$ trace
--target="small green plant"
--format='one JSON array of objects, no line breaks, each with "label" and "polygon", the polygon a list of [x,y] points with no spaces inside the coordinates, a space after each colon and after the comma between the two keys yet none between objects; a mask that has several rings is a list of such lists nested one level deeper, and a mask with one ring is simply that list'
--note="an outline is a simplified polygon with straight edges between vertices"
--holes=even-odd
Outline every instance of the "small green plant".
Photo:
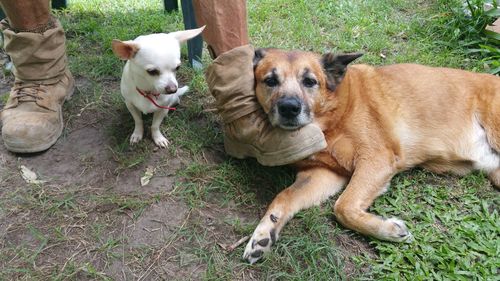
[{"label": "small green plant", "polygon": [[467,48],[466,53],[479,57],[484,64],[487,71],[493,74],[500,75],[500,34],[486,29],[486,27],[492,24],[496,19],[500,17],[500,10],[497,1],[487,0],[466,0],[464,6],[459,5],[460,2],[450,1],[456,5],[448,3],[448,5],[453,5],[450,9],[452,13],[446,25],[448,30],[447,31],[451,36],[451,42],[455,42],[462,47]]}]

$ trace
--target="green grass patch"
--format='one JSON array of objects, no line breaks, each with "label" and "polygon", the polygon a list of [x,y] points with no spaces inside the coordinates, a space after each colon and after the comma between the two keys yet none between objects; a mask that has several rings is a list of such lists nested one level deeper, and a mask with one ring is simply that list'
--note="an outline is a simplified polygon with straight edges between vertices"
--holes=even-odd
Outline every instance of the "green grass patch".
[{"label": "green grass patch", "polygon": [[415,238],[412,244],[397,244],[371,240],[379,254],[379,258],[371,261],[376,279],[396,280],[400,279],[425,280],[494,280],[498,275],[500,246],[499,242],[500,226],[498,210],[499,198],[482,174],[472,174],[461,179],[439,177],[423,171],[414,171],[396,177],[392,183],[392,191],[378,199],[372,210],[386,217],[397,216],[406,221]]}]

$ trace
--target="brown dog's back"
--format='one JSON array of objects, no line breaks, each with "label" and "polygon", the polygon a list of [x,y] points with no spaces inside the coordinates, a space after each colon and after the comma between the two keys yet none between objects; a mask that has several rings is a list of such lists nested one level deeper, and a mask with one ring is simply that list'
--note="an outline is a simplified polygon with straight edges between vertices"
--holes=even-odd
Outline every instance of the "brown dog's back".
[{"label": "brown dog's back", "polygon": [[[323,125],[331,142],[337,141],[340,135],[348,135],[355,153],[359,154],[360,150],[375,151],[377,147],[386,147],[394,151],[400,159],[400,169],[421,165],[439,172],[450,171],[462,174],[473,168],[486,168],[491,171],[498,164],[489,149],[495,150],[498,157],[500,149],[500,78],[490,75],[472,73],[456,69],[436,68],[411,64],[399,64],[375,68],[370,66],[356,65],[349,67],[344,79],[332,98],[332,103],[349,104],[342,116],[332,114],[321,105],[317,115],[318,120],[323,120]],[[335,150],[345,151],[347,149],[338,147]],[[343,124],[332,125],[340,121]]]},{"label": "brown dog's back", "polygon": [[[480,166],[484,165],[490,166],[489,171],[498,165],[488,149],[481,146],[488,146],[500,154],[500,78],[491,75],[473,73],[455,69],[426,67],[428,66],[402,64],[377,68],[380,78],[388,88],[383,92],[395,95],[394,99],[399,101],[400,109],[396,112],[401,122],[397,123],[395,128],[404,147],[415,159],[408,158],[410,166],[417,164],[423,157],[427,166],[437,164],[456,164],[458,169],[471,160],[477,162],[492,162],[490,163],[476,163]],[[445,166],[438,169],[438,171],[446,170]],[[485,160],[481,157],[492,158]],[[459,173],[463,171],[454,170]],[[411,128],[411,132],[406,131]]]}]

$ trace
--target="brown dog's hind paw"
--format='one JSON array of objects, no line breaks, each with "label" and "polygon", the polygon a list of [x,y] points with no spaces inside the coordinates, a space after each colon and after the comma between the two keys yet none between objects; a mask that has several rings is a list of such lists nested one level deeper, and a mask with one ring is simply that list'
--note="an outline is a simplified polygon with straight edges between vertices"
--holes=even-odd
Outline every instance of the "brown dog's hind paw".
[{"label": "brown dog's hind paw", "polygon": [[494,171],[489,173],[489,175],[488,176],[494,187],[498,190],[500,190],[500,168],[499,168]]},{"label": "brown dog's hind paw", "polygon": [[407,228],[404,221],[400,220],[396,218],[391,218],[384,221],[383,228],[377,236],[381,239],[389,241],[410,243],[413,242],[413,236]]}]

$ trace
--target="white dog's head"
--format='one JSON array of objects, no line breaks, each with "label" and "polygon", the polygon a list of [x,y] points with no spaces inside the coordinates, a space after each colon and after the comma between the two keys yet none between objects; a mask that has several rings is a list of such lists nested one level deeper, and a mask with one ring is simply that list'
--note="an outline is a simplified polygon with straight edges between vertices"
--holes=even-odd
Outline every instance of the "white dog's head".
[{"label": "white dog's head", "polygon": [[181,64],[180,55],[180,44],[196,36],[202,32],[205,26],[201,27],[202,28],[166,33],[153,34],[140,36],[133,40],[129,41],[112,40],[112,47],[114,54],[121,59],[128,60],[130,75],[137,87],[141,88],[148,91],[153,91],[160,94],[171,94],[177,91],[178,85],[175,74]]}]

